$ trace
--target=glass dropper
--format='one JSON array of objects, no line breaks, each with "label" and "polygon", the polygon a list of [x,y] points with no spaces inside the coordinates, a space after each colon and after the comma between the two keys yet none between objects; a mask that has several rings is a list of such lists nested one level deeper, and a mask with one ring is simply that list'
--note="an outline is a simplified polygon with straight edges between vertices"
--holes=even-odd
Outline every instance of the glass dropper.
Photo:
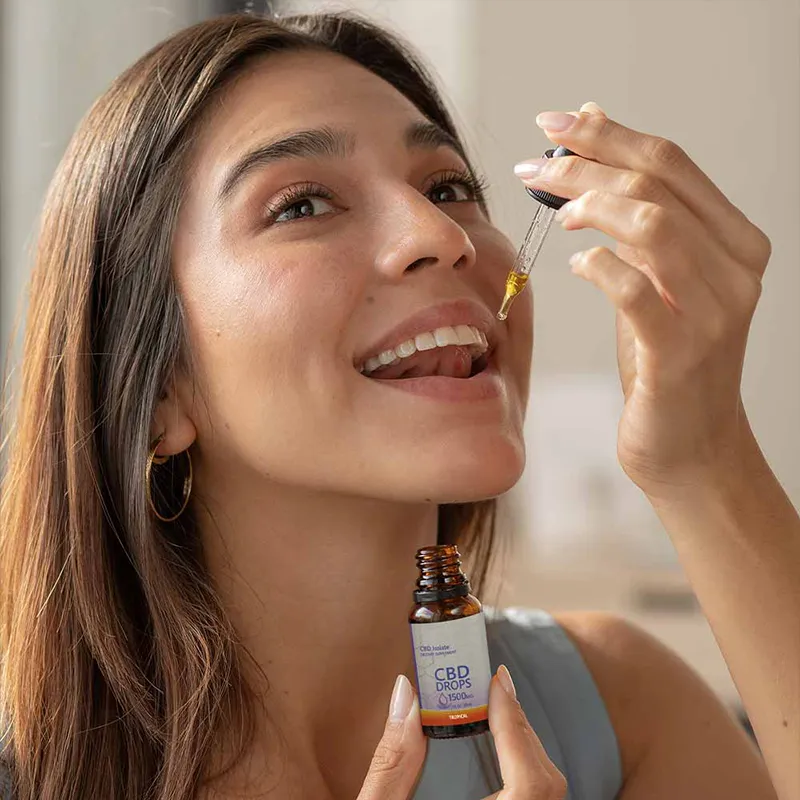
[{"label": "glass dropper", "polygon": [[[531,271],[551,226],[556,213],[568,200],[543,191],[526,188],[527,193],[540,203],[506,280],[505,295],[500,309],[497,314],[497,319],[503,321],[507,318],[509,309],[513,301],[525,288]],[[546,151],[543,157],[550,158],[576,154],[562,146]]]}]

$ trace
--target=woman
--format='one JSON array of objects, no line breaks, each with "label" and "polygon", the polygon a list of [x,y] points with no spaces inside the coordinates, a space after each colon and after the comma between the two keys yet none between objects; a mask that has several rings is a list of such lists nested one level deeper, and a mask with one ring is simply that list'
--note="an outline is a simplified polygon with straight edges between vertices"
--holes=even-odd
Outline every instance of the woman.
[{"label": "woman", "polygon": [[[406,621],[416,548],[437,540],[459,542],[479,592],[493,544],[494,499],[517,481],[525,464],[522,431],[532,344],[532,300],[526,292],[503,327],[491,316],[514,252],[487,217],[481,187],[442,103],[414,61],[380,30],[345,17],[301,17],[275,23],[240,15],[203,22],[156,47],[116,81],[82,121],[47,197],[30,299],[21,402],[3,502],[2,574],[3,698],[17,798],[311,798],[482,797],[495,789],[483,741],[431,742],[427,762],[414,691]],[[758,457],[738,400],[741,354],[770,244],[675,147],[616,125],[594,106],[575,116],[574,130],[547,135],[592,160],[562,159],[547,186],[579,199],[565,226],[598,226],[622,241],[618,253],[590,252],[575,268],[603,289],[622,312],[620,361],[627,400],[619,438],[621,463],[662,512],[730,657],[780,789],[787,787],[786,738],[771,724],[771,687],[758,688],[761,663],[750,657],[725,584],[704,569],[704,558],[721,559],[725,582],[743,563],[700,530],[712,521],[711,490],[736,489],[728,462],[772,492],[787,542],[796,520]],[[506,798],[766,798],[775,796],[763,763],[721,705],[685,665],[644,634],[613,618],[499,613],[489,626],[493,664],[491,720]],[[372,373],[369,358],[427,331],[465,323],[484,332],[471,345],[434,347]],[[760,508],[753,502],[741,519],[752,523]],[[499,657],[511,664],[516,691]]]}]

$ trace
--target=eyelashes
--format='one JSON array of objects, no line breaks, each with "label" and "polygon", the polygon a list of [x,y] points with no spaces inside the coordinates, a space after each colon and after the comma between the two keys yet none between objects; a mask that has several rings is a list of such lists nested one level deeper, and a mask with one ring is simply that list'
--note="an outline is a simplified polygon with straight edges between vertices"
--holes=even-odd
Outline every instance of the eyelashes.
[{"label": "eyelashes", "polygon": [[278,218],[294,206],[298,206],[304,201],[313,198],[320,198],[330,201],[334,199],[331,192],[321,185],[312,183],[302,183],[287,188],[277,199],[266,206],[266,218],[269,223],[277,222]]},{"label": "eyelashes", "polygon": [[451,170],[437,175],[431,186],[426,190],[426,194],[431,192],[446,185],[455,184],[460,184],[468,189],[470,193],[469,200],[484,203],[486,194],[489,186],[486,176],[476,174],[467,170]]},{"label": "eyelashes", "polygon": [[[281,223],[312,216],[307,213],[290,214],[286,220],[279,219],[294,209],[304,206],[307,211],[310,205],[312,212],[314,204],[309,201],[315,198],[330,202],[334,200],[333,193],[322,185],[310,182],[306,182],[289,187],[265,207],[265,217],[268,224]],[[448,170],[435,176],[423,192],[428,197],[434,192],[448,186],[459,185],[467,190],[468,196],[462,199],[442,199],[440,203],[476,202],[485,207],[488,182],[485,176],[478,175],[468,170]]]}]

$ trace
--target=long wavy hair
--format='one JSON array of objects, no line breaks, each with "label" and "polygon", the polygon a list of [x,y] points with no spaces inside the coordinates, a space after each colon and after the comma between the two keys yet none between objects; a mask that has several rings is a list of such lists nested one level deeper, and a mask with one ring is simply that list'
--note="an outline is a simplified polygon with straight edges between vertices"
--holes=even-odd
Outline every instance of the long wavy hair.
[{"label": "long wavy hair", "polygon": [[[409,98],[424,115],[459,140],[451,118],[425,69],[393,36],[356,16],[337,14],[293,17],[278,21],[243,14],[219,17],[188,28],[155,47],[119,77],[95,103],[80,124],[54,176],[45,201],[31,278],[18,401],[13,405],[0,509],[0,711],[6,742],[4,758],[11,766],[18,800],[152,799],[190,800],[206,779],[212,745],[221,729],[240,731],[225,773],[245,751],[253,733],[253,691],[245,682],[242,657],[250,657],[239,641],[207,571],[191,502],[177,523],[163,524],[149,510],[143,481],[153,411],[174,370],[190,366],[185,326],[171,267],[171,247],[193,135],[213,97],[254,60],[281,51],[316,49],[336,52],[373,71]],[[439,542],[459,544],[479,594],[487,577],[495,538],[495,500],[439,506]]]}]

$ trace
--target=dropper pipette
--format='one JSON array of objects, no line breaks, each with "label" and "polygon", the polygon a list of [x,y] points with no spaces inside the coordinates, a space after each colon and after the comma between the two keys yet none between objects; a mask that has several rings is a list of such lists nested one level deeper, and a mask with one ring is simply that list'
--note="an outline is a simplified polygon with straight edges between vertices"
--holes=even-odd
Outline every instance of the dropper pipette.
[{"label": "dropper pipette", "polygon": [[[507,318],[509,309],[513,301],[525,288],[531,271],[553,221],[555,214],[568,200],[543,191],[526,188],[527,193],[540,203],[506,280],[505,295],[500,309],[497,314],[497,319],[503,321]],[[576,154],[562,146],[546,151],[544,158],[558,157]]]}]

